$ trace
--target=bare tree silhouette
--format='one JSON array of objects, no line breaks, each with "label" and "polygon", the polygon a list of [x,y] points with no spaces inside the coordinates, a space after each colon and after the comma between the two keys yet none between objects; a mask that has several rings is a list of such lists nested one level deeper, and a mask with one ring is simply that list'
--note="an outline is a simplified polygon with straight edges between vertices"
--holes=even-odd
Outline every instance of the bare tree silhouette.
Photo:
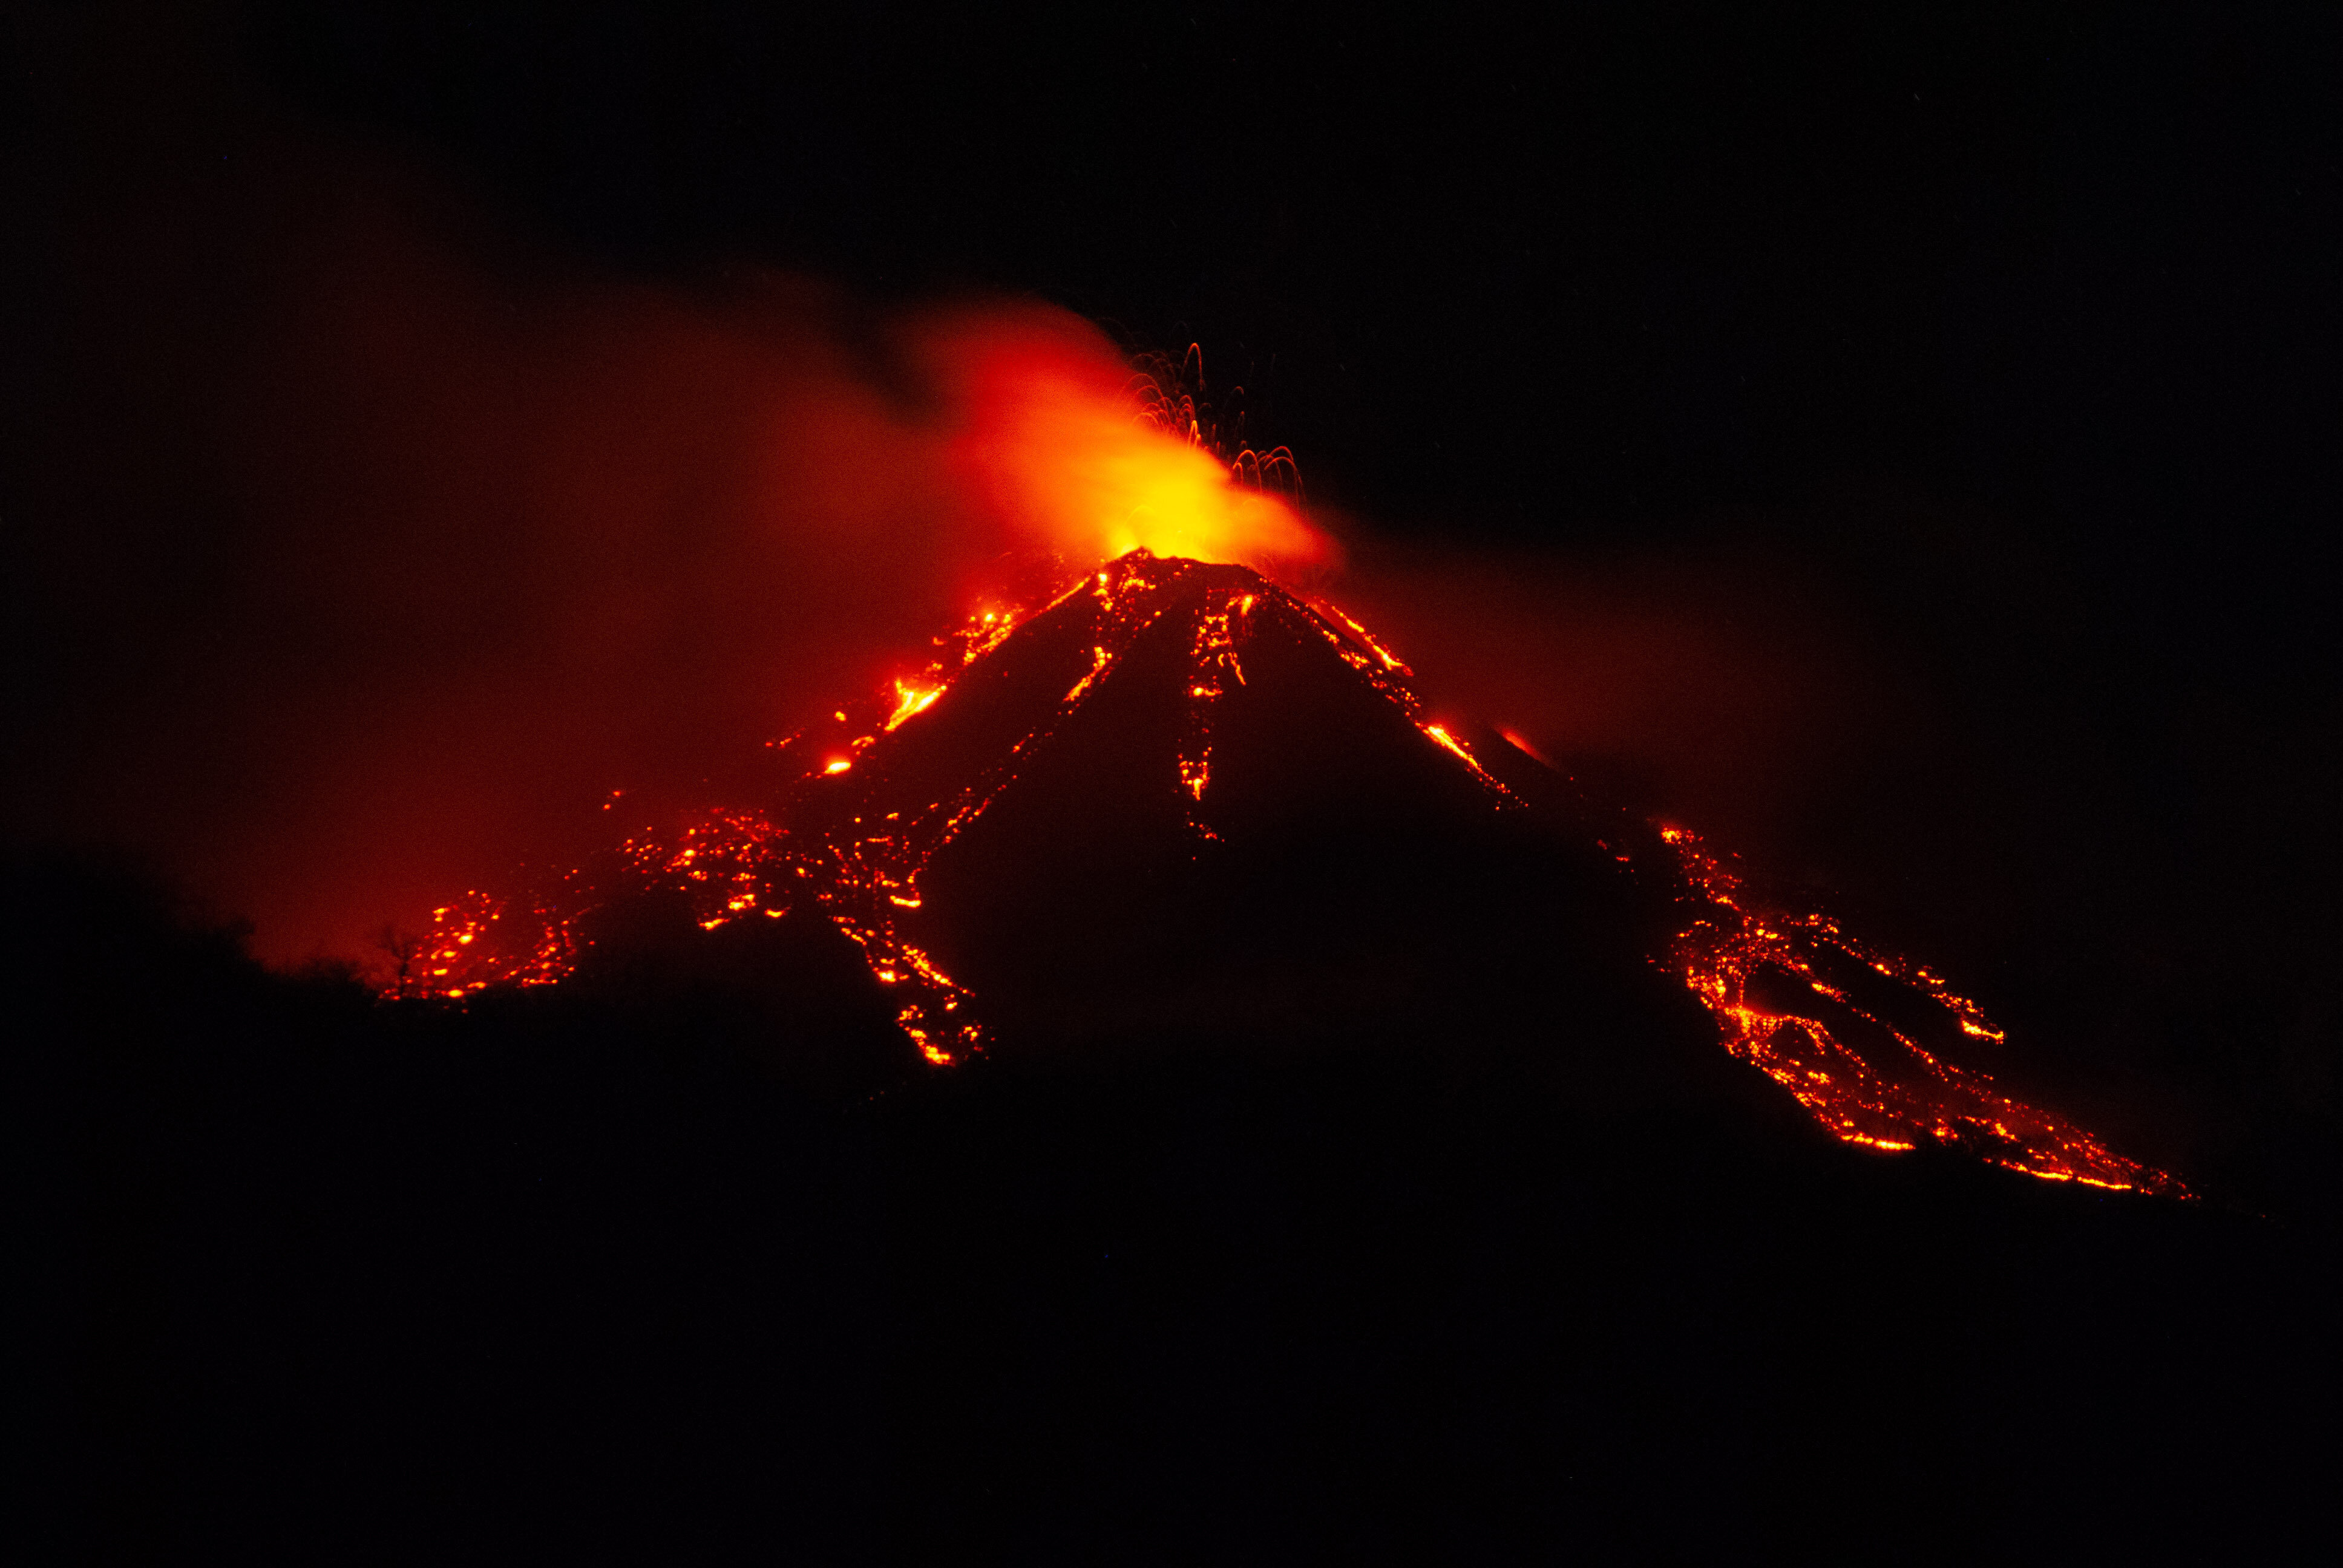
[{"label": "bare tree silhouette", "polygon": [[423,947],[423,940],[419,935],[399,930],[395,924],[386,923],[375,936],[372,945],[388,960],[390,989],[397,997],[407,998],[420,994],[420,985],[415,967],[417,958]]}]

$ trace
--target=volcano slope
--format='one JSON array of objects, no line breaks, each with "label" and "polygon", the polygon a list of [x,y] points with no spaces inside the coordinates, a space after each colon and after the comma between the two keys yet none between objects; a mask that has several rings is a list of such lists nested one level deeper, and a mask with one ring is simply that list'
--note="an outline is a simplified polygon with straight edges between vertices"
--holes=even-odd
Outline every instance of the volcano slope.
[{"label": "volcano slope", "polygon": [[55,863],[17,868],[9,902],[32,1152],[55,1205],[36,1382],[59,1402],[59,1534],[104,1556],[514,1556],[524,1551],[908,1562],[1503,1561],[1770,1543],[1807,1551],[2107,1550],[2147,1538],[2230,1553],[2317,1523],[2332,1356],[2322,1316],[2334,1270],[2324,1235],[2165,1200],[2035,1181],[1930,1138],[1895,1156],[1858,1147],[1720,1042],[1716,1020],[1663,964],[1689,896],[1654,832],[1594,806],[1493,738],[1427,729],[1372,640],[1234,568],[1121,561],[1004,637],[980,636],[925,685],[776,750],[760,800],[658,838],[470,943],[438,941],[417,988],[461,995],[383,1003],[333,978],[273,979],[126,881]]},{"label": "volcano slope", "polygon": [[[1641,1107],[1747,1099],[1749,1077],[1722,1069],[1714,1033],[1842,1140],[1889,1151],[1935,1141],[2046,1179],[2180,1195],[2178,1180],[2116,1153],[2071,1121],[2003,1094],[1967,1056],[2004,1035],[1930,970],[1873,950],[1828,918],[1773,904],[1686,833],[1601,809],[1509,742],[1426,719],[1398,662],[1337,609],[1314,608],[1243,568],[1157,558],[1138,550],[1084,578],[1025,625],[990,611],[887,711],[834,712],[838,732],[791,738],[751,807],[697,812],[677,835],[644,829],[618,870],[541,891],[510,925],[493,904],[446,909],[410,989],[458,1000],[492,985],[557,980],[607,943],[608,920],[661,893],[683,897],[709,932],[757,915],[836,926],[898,998],[903,1032],[930,1063],[948,1066],[985,1049],[990,1015],[1008,1051],[1123,1055],[1161,1042],[1285,1050],[1433,1038],[1460,1056],[1484,1041],[1535,1052],[1570,1108],[1614,1118]],[[1654,971],[1673,974],[1706,1005],[1707,1028]]]},{"label": "volcano slope", "polygon": [[972,661],[918,715],[870,741],[849,770],[813,773],[781,817],[797,849],[774,857],[770,908],[808,869],[842,930],[885,933],[874,959],[905,948],[966,987],[977,1029],[1006,1054],[1100,1054],[1202,1039],[1263,1049],[1316,1049],[1426,1034],[1534,1039],[1609,1102],[1713,1078],[1713,1030],[1641,961],[1654,933],[1619,860],[1560,805],[1539,812],[1445,737],[1434,744],[1373,646],[1244,569],[1138,556],[1115,562]]}]

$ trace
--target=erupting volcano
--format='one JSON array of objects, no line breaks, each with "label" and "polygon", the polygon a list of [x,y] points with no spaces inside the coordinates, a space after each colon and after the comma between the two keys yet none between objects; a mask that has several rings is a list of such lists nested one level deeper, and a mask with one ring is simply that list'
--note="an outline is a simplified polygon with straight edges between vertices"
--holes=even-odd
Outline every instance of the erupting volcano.
[{"label": "erupting volcano", "polygon": [[2333,508],[2335,7],[1875,7],[1861,16],[1611,6],[1323,16],[1257,9],[327,4],[235,1],[12,11],[1,438],[9,1152],[27,1201],[8,1248],[36,1505],[8,1523],[25,1561],[1493,1564],[1826,1555],[2282,1560],[2329,1533],[2343,1228],[2339,628],[2300,549]]},{"label": "erupting volcano", "polygon": [[826,922],[850,940],[895,1001],[900,1029],[928,1063],[947,1068],[990,1050],[1105,1050],[1197,1030],[1260,1043],[1495,1031],[1552,1051],[1566,1081],[1591,1097],[1649,1094],[1704,1073],[1719,1040],[1684,1028],[1685,990],[1708,1010],[1725,1052],[1765,1074],[1836,1139],[1885,1151],[1942,1144],[2043,1179],[2179,1194],[2175,1178],[2119,1156],[2073,1123],[2002,1094],[1962,1051],[2001,1032],[1933,971],[1869,948],[1824,916],[1772,907],[1690,835],[1603,808],[1517,743],[1426,714],[1402,661],[1350,618],[1242,565],[1161,558],[1140,547],[1088,573],[1038,608],[990,608],[943,638],[930,667],[771,747],[765,795],[626,838],[607,859],[515,900],[474,895],[446,907],[396,984],[409,994],[459,1000],[491,987],[553,984],[591,960],[593,915],[654,892],[686,895],[703,930],[747,920]]}]

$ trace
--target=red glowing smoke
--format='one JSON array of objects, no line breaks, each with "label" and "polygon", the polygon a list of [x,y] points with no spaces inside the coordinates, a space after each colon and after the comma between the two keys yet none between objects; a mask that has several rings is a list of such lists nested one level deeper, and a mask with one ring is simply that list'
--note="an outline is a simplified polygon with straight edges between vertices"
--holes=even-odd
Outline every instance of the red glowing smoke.
[{"label": "red glowing smoke", "polygon": [[1760,560],[1655,554],[1574,560],[1554,553],[1383,546],[1355,549],[1340,585],[1342,602],[1413,666],[1433,712],[1475,719],[1503,730],[1524,749],[1642,810],[1688,819],[1737,845],[1776,843],[1825,781],[1886,734],[1925,724],[1899,673],[1878,659],[1860,628],[1848,624],[1811,576]]},{"label": "red glowing smoke", "polygon": [[1003,584],[1029,588],[1038,555],[1095,561],[1135,545],[1311,578],[1378,628],[1459,712],[1510,724],[1544,749],[1611,755],[1661,776],[1718,776],[1671,802],[1747,842],[1749,823],[1701,807],[1746,798],[1832,703],[1771,627],[1736,630],[1678,578],[1626,603],[1607,584],[1516,564],[1366,555],[1329,585],[1337,551],[1281,494],[1242,484],[1182,434],[1174,405],[1133,399],[1131,367],[1092,327],[1061,311],[1026,304],[886,312],[807,279],[765,274],[695,290],[623,284],[547,260],[406,174],[255,136],[180,196],[107,206],[78,229],[45,440],[12,518],[7,574],[24,603],[5,802],[12,838],[136,848],[225,911],[250,916],[263,956],[361,955],[387,922],[414,930],[453,890],[505,883],[519,859],[560,866],[603,835],[597,809],[614,789],[702,806],[775,736],[928,662],[930,638]]},{"label": "red glowing smoke", "polygon": [[[371,178],[270,234],[271,246],[212,246],[177,301],[135,297],[186,235],[150,226],[107,236],[120,287],[93,286],[86,307],[116,328],[100,449],[58,464],[49,504],[61,519],[32,571],[52,586],[46,630],[67,673],[29,779],[13,782],[19,834],[132,844],[256,928],[256,949],[274,961],[361,951],[387,921],[412,927],[451,890],[502,879],[519,858],[562,859],[612,789],[691,797],[836,699],[926,663],[930,637],[1044,553],[1078,568],[1133,544],[1264,565],[1325,558],[1323,538],[1192,444],[1134,417],[1128,366],[1092,327],[1033,305],[880,314],[808,280],[769,275],[696,296],[558,273],[509,256],[394,179]],[[240,331],[190,364],[181,327],[218,295],[240,299]],[[160,470],[127,486],[106,470],[109,457]]]},{"label": "red glowing smoke", "polygon": [[1246,565],[1272,574],[1331,563],[1332,543],[1279,495],[1232,481],[1231,458],[1242,467],[1249,454],[1221,454],[1199,444],[1192,415],[1181,428],[1182,407],[1161,389],[1134,410],[1131,371],[1119,360],[1097,355],[1095,331],[1051,311],[1008,318],[996,314],[940,324],[925,335],[930,357],[968,413],[952,456],[970,491],[1011,531],[1041,542],[1074,563],[1093,565],[1142,548],[1161,557]]}]

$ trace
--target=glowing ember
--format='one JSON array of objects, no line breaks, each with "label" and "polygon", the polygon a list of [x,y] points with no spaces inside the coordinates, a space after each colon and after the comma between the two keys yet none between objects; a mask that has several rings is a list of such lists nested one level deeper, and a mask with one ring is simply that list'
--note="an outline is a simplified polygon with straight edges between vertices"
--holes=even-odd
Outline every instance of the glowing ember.
[{"label": "glowing ember", "polygon": [[418,941],[389,943],[395,966],[386,989],[393,995],[459,1000],[494,986],[529,987],[554,983],[567,977],[574,967],[576,951],[568,923],[542,904],[527,905],[517,916],[501,901],[476,890],[433,910],[430,930]]},{"label": "glowing ember", "polygon": [[1418,725],[1423,733],[1436,744],[1460,759],[1478,777],[1496,789],[1510,795],[1482,766],[1465,745],[1450,733],[1444,726],[1428,723]]},{"label": "glowing ember", "polygon": [[883,728],[891,732],[907,720],[924,711],[941,695],[944,689],[942,685],[910,682],[899,679],[895,684],[898,700],[895,709],[885,720]]},{"label": "glowing ember", "polygon": [[1516,749],[1551,769],[1554,765],[1549,759],[1524,737],[1511,729],[1500,730],[1501,738]]},{"label": "glowing ember", "polygon": [[643,885],[676,887],[689,896],[697,923],[711,931],[741,914],[759,911],[777,917],[787,910],[771,897],[767,869],[781,854],[786,834],[762,815],[747,811],[709,811],[688,821],[672,843],[662,843],[647,835],[627,839],[619,850]]},{"label": "glowing ember", "polygon": [[1405,678],[1413,676],[1413,672],[1382,645],[1356,620],[1331,605],[1322,607],[1350,631],[1357,641],[1380,660],[1385,669]]},{"label": "glowing ember", "polygon": [[1201,805],[1210,782],[1212,706],[1222,695],[1228,681],[1242,686],[1245,678],[1237,651],[1251,631],[1250,618],[1259,595],[1220,588],[1209,594],[1205,609],[1196,618],[1190,650],[1190,676],[1187,683],[1188,712],[1178,751],[1179,779],[1192,807],[1190,821],[1205,837],[1216,837],[1192,809]]}]

